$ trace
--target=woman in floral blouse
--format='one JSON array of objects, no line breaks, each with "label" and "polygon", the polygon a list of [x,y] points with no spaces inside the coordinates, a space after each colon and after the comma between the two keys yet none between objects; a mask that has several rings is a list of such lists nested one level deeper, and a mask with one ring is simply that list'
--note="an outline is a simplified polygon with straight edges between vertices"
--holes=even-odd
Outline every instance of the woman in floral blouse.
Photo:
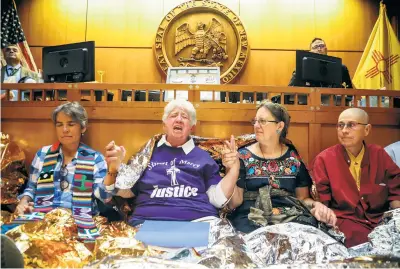
[{"label": "woman in floral blouse", "polygon": [[237,183],[239,193],[242,193],[243,201],[230,215],[230,219],[235,227],[240,231],[248,233],[262,226],[286,222],[290,221],[317,226],[317,220],[335,226],[336,218],[334,212],[321,203],[313,200],[310,196],[311,178],[296,149],[286,137],[290,121],[290,117],[284,106],[266,101],[257,108],[256,118],[252,121],[257,142],[239,150],[241,166],[239,179]]}]

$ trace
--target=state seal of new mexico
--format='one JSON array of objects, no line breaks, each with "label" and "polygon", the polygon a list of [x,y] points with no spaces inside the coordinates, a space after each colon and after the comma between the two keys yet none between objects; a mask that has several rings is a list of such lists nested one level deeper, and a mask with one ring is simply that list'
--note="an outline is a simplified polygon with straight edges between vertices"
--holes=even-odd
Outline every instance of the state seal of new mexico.
[{"label": "state seal of new mexico", "polygon": [[157,30],[154,47],[156,59],[161,70],[166,74],[168,67],[196,67],[200,66],[215,67],[220,67],[221,75],[220,80],[222,85],[231,82],[241,71],[244,67],[248,56],[249,50],[247,34],[243,25],[240,19],[231,9],[219,3],[213,1],[197,0],[192,0],[181,4],[172,9],[163,19]]}]

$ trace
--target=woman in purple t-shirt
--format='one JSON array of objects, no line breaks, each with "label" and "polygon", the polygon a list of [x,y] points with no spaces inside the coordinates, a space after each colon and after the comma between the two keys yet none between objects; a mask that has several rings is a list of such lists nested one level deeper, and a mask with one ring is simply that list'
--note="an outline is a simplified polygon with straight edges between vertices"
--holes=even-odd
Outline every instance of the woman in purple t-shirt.
[{"label": "woman in purple t-shirt", "polygon": [[[190,102],[183,100],[173,100],[164,108],[163,127],[165,133],[160,140],[156,142],[149,163],[142,173],[136,179],[133,165],[122,164],[125,154],[125,149],[121,146],[117,146],[113,140],[106,148],[106,159],[108,166],[108,173],[104,180],[104,189],[109,192],[122,197],[135,197],[133,213],[129,221],[132,226],[147,219],[156,220],[173,220],[190,221],[208,217],[218,217],[217,209],[223,207],[229,201],[229,206],[233,208],[237,206],[240,198],[234,191],[239,173],[240,164],[234,139],[232,136],[230,142],[226,142],[226,151],[224,155],[224,163],[227,173],[222,180],[219,174],[219,167],[207,152],[196,146],[190,135],[196,124],[196,111]],[[133,182],[129,188],[119,189],[114,185],[123,186],[126,181]]]}]

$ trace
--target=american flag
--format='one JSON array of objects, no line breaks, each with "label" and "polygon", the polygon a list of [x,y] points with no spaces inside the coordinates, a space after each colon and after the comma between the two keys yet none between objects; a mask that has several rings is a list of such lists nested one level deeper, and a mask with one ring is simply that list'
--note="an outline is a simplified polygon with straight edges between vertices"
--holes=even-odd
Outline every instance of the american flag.
[{"label": "american flag", "polygon": [[24,34],[22,28],[17,12],[16,7],[14,0],[1,0],[1,41],[2,55],[2,59],[4,59],[3,50],[7,45],[12,44],[17,44],[22,52],[21,62],[22,66],[28,68],[32,71],[36,72],[38,71],[34,60]]}]

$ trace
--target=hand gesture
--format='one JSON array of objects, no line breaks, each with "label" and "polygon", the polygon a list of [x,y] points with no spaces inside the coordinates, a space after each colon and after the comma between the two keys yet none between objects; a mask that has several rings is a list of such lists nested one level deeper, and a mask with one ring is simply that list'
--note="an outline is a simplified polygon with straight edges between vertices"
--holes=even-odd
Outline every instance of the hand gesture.
[{"label": "hand gesture", "polygon": [[335,214],[333,211],[323,204],[319,202],[314,202],[314,206],[311,210],[311,212],[317,220],[325,223],[329,225],[334,227],[336,224],[337,219]]},{"label": "hand gesture", "polygon": [[117,172],[122,162],[125,157],[126,151],[124,147],[122,146],[117,146],[114,141],[111,141],[106,147],[105,159],[107,163],[108,169],[108,171],[113,172]]},{"label": "hand gesture", "polygon": [[22,215],[26,213],[32,213],[34,204],[33,202],[29,202],[25,199],[23,197],[19,203],[16,208],[15,213],[18,215]]},{"label": "hand gesture", "polygon": [[239,169],[240,165],[239,158],[239,154],[237,151],[235,140],[233,135],[231,135],[231,138],[229,142],[225,141],[224,149],[223,151],[222,162],[225,167],[227,172],[232,168]]}]

